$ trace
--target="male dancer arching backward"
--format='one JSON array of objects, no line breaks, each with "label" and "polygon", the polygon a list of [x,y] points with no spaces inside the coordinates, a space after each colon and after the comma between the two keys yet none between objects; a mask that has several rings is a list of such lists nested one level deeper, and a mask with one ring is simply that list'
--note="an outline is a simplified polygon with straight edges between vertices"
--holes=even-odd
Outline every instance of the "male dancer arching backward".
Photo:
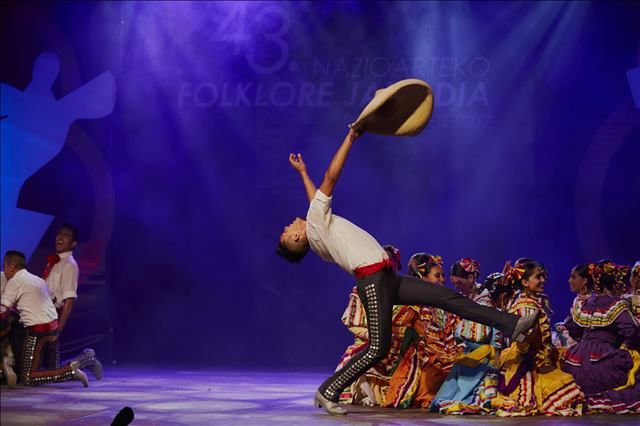
[{"label": "male dancer arching backward", "polygon": [[300,173],[310,204],[305,221],[298,217],[284,229],[279,239],[278,254],[292,262],[299,262],[306,254],[310,248],[323,259],[337,264],[343,269],[357,278],[357,288],[366,312],[369,337],[368,347],[356,355],[343,367],[322,383],[315,395],[315,405],[332,414],[346,414],[346,409],[338,404],[341,392],[374,364],[386,355],[390,346],[392,309],[394,305],[418,305],[439,307],[463,318],[502,330],[510,339],[523,340],[522,334],[534,325],[538,313],[522,317],[477,304],[462,295],[444,287],[427,283],[408,276],[400,276],[395,273],[386,252],[376,239],[364,230],[347,220],[332,213],[331,205],[334,188],[353,144],[361,134],[353,126],[332,159],[318,190],[310,179],[301,155],[290,154],[289,163]]}]

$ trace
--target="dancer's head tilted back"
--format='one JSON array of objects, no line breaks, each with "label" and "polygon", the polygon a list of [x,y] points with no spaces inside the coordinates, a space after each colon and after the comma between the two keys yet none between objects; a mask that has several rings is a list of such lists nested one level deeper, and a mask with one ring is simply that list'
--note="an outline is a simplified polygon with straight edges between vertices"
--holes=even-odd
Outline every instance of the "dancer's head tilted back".
[{"label": "dancer's head tilted back", "polygon": [[276,253],[285,259],[293,263],[297,263],[301,261],[308,252],[310,248],[306,232],[306,221],[298,217],[296,217],[290,225],[286,226],[280,236]]},{"label": "dancer's head tilted back", "polygon": [[70,224],[66,223],[61,225],[56,236],[55,241],[55,247],[56,253],[63,253],[71,250],[76,247],[78,239],[79,233],[78,229]]}]

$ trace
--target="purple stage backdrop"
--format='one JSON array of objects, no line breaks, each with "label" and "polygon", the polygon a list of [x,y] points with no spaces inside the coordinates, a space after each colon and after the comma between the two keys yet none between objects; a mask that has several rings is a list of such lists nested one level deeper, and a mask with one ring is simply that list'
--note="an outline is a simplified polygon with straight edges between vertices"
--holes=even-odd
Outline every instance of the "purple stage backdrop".
[{"label": "purple stage backdrop", "polygon": [[[30,270],[41,274],[58,225],[72,221],[82,232],[76,255],[81,267],[80,300],[64,337],[68,348],[91,342],[107,357],[131,362],[179,362],[216,366],[333,367],[352,338],[340,321],[354,278],[311,255],[298,265],[290,265],[273,254],[280,231],[295,215],[305,216],[307,203],[302,185],[286,159],[290,152],[302,153],[317,185],[347,129],[377,88],[407,77],[425,79],[435,91],[435,113],[427,129],[414,139],[364,135],[355,146],[334,194],[334,211],[370,231],[381,243],[399,246],[405,263],[414,251],[442,254],[447,268],[461,256],[479,259],[483,275],[499,270],[507,259],[534,257],[549,267],[548,290],[557,321],[564,318],[573,299],[566,282],[572,265],[607,258],[626,265],[640,259],[640,24],[640,6],[632,2],[132,2],[1,2],[3,250],[20,245],[28,252]],[[34,87],[47,94],[50,108],[27,96]],[[41,68],[53,76],[52,85],[36,85]],[[36,161],[34,146],[51,147],[50,156]],[[30,159],[31,172],[17,167],[20,158]]]}]

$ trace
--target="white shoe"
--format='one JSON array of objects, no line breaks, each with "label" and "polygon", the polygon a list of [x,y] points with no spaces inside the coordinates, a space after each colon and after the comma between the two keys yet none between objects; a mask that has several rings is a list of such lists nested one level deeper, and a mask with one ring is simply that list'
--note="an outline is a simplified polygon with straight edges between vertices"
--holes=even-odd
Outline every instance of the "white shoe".
[{"label": "white shoe", "polygon": [[315,395],[314,402],[314,406],[318,408],[323,408],[330,414],[336,414],[343,415],[347,414],[347,410],[343,407],[340,407],[339,404],[328,400],[318,390]]}]

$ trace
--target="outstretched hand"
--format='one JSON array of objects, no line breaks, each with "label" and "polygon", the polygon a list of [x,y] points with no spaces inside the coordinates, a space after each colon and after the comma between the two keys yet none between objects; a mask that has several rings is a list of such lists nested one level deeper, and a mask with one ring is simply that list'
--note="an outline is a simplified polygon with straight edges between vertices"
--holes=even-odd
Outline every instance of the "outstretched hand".
[{"label": "outstretched hand", "polygon": [[311,202],[315,196],[316,188],[314,184],[311,180],[307,172],[306,165],[303,160],[302,155],[298,153],[297,155],[291,153],[289,156],[289,161],[292,167],[299,172],[301,178],[303,182],[308,200]]},{"label": "outstretched hand", "polygon": [[306,165],[303,160],[302,156],[299,152],[296,157],[295,153],[294,155],[292,152],[289,156],[289,161],[293,168],[299,172],[301,173],[306,172]]}]

